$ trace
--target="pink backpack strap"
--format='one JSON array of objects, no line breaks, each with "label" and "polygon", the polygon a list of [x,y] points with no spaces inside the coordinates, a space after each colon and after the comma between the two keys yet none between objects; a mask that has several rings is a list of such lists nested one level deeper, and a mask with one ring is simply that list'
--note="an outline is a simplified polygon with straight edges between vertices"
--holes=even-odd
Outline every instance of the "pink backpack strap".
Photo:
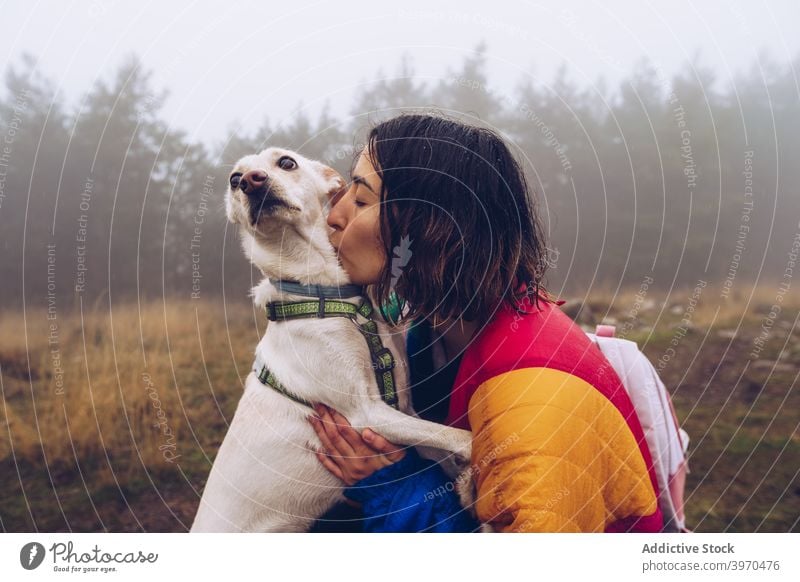
[{"label": "pink backpack strap", "polygon": [[[675,474],[669,477],[668,486],[669,491],[675,510],[675,514],[681,523],[685,524],[684,499],[684,495],[687,469],[688,469],[686,460],[683,460]],[[681,532],[686,533],[692,532],[683,525]]]},{"label": "pink backpack strap", "polygon": [[[688,462],[685,455],[675,474],[669,476],[669,481],[668,485],[671,499],[675,508],[676,515],[685,525],[684,499],[685,485],[688,471],[689,473]],[[675,409],[670,397],[668,400],[673,420],[677,433],[680,438],[680,427]],[[684,533],[691,533],[691,530],[684,525],[681,531]]]},{"label": "pink backpack strap", "polygon": [[611,325],[603,325],[601,324],[596,326],[595,335],[599,337],[615,337],[615,326]]}]

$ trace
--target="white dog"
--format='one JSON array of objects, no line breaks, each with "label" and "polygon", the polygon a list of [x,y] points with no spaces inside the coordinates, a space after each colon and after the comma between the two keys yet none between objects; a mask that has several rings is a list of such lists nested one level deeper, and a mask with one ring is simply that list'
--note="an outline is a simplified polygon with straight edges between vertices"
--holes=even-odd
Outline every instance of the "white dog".
[{"label": "white dog", "polygon": [[[428,458],[450,459],[449,474],[463,473],[458,480],[462,503],[470,504],[472,485],[468,469],[471,450],[471,433],[429,422],[415,416],[409,399],[407,371],[403,365],[393,369],[398,410],[382,401],[372,354],[356,320],[346,317],[306,317],[271,322],[256,349],[256,372],[250,373],[231,425],[214,462],[191,531],[304,531],[337,502],[343,501],[342,482],[324,468],[310,449],[322,447],[306,417],[314,411],[298,400],[323,403],[342,413],[356,429],[370,427],[393,443],[420,447]],[[345,286],[350,282],[329,241],[325,212],[327,200],[345,186],[337,171],[288,150],[273,147],[241,159],[234,168],[226,195],[227,218],[240,226],[245,253],[266,277],[252,292],[257,306],[263,309],[271,303],[309,301],[309,294],[288,293],[278,280],[331,287]],[[389,326],[377,315],[373,315],[382,343],[391,349],[395,362],[406,362],[403,331]],[[286,394],[262,382],[257,373],[266,364]],[[362,303],[361,296],[341,300],[356,306]]]}]

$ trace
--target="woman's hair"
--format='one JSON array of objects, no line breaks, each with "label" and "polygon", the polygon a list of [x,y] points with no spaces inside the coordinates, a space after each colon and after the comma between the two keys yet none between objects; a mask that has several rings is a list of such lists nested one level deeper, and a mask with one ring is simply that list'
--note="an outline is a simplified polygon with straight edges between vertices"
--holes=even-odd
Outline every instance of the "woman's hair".
[{"label": "woman's hair", "polygon": [[[430,317],[487,321],[504,300],[516,305],[521,293],[538,301],[546,266],[545,243],[532,196],[522,170],[502,138],[492,130],[469,125],[442,115],[405,114],[375,125],[368,134],[366,151],[382,180],[380,230],[388,264],[374,290],[380,305],[388,301],[392,291],[408,304],[407,318]],[[543,300],[551,301],[544,290]]]}]

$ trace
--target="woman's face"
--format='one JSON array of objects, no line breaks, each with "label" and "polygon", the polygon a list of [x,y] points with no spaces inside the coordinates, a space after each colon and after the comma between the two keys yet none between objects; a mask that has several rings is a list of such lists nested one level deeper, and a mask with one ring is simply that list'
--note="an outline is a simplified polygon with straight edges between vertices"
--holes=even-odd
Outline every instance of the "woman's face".
[{"label": "woman's face", "polygon": [[367,285],[377,282],[386,265],[386,256],[381,241],[379,224],[381,180],[364,149],[360,155],[353,170],[349,189],[332,200],[332,207],[326,222],[333,228],[330,238],[331,244],[336,248],[342,265],[354,284]]}]

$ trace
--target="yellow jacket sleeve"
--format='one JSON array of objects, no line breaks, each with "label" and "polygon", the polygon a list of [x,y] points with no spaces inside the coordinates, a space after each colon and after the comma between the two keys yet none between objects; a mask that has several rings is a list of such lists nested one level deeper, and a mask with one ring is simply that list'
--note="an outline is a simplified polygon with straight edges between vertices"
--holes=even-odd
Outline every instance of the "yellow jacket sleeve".
[{"label": "yellow jacket sleeve", "polygon": [[496,376],[481,384],[470,399],[468,412],[473,434],[472,466],[475,472],[478,496],[476,507],[479,520],[492,525],[496,532],[602,532],[609,523],[633,515],[648,515],[657,509],[657,502],[640,449],[625,419],[613,403],[589,383],[569,373],[549,368],[524,368]]}]

